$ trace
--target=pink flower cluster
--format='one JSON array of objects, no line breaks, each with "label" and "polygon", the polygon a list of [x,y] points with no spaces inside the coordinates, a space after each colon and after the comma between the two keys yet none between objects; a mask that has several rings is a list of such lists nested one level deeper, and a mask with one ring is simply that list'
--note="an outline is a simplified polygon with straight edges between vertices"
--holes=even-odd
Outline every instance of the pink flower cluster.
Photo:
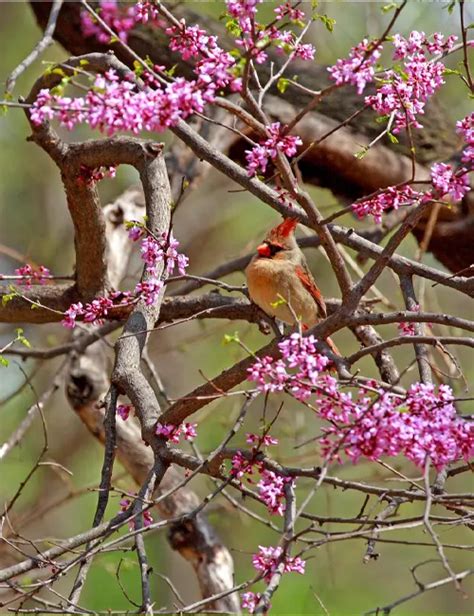
[{"label": "pink flower cluster", "polygon": [[166,273],[171,273],[176,267],[180,273],[184,275],[188,262],[187,256],[178,252],[179,242],[174,238],[172,233],[168,234],[163,233],[159,238],[150,235],[143,224],[134,221],[128,224],[129,237],[134,241],[141,240],[141,257],[145,264],[147,278],[136,285],[134,294],[128,291],[113,292],[107,297],[103,296],[96,298],[85,306],[80,302],[72,304],[64,314],[62,322],[63,326],[70,329],[74,328],[79,317],[85,322],[100,324],[112,308],[120,306],[122,307],[131,305],[141,299],[148,305],[155,303],[164,286],[164,281],[158,278],[158,267],[160,263],[164,263]]},{"label": "pink flower cluster", "polygon": [[352,210],[360,220],[370,214],[376,223],[381,223],[383,213],[388,210],[397,209],[403,206],[411,206],[423,197],[423,193],[417,192],[407,185],[399,186],[389,186],[370,198],[358,201],[352,204]]},{"label": "pink flower cluster", "polygon": [[204,92],[203,97],[207,102],[213,102],[217,89],[229,86],[232,91],[239,91],[241,87],[241,79],[235,73],[235,59],[218,45],[216,36],[210,35],[198,26],[187,26],[183,18],[178,25],[167,28],[166,32],[170,37],[170,48],[180,53],[184,60],[191,58],[199,58],[193,69],[197,77],[197,87]]},{"label": "pink flower cluster", "polygon": [[122,418],[122,420],[126,421],[133,410],[133,409],[132,405],[128,404],[121,404],[117,406],[116,413],[118,415]]},{"label": "pink flower cluster", "polygon": [[373,82],[375,75],[375,65],[380,57],[382,49],[380,44],[376,49],[373,42],[369,42],[368,39],[363,39],[361,43],[352,48],[347,59],[338,59],[335,65],[328,68],[331,77],[338,86],[347,83],[356,86],[358,94],[362,94],[367,84]]},{"label": "pink flower cluster", "polygon": [[29,264],[25,264],[25,265],[15,269],[16,275],[24,277],[18,282],[29,287],[33,284],[37,284],[44,285],[51,278],[51,274],[49,269],[42,265],[38,266],[32,266]]},{"label": "pink flower cluster", "polygon": [[259,170],[263,173],[265,172],[269,159],[275,159],[278,153],[282,153],[290,157],[296,154],[298,146],[303,145],[300,136],[282,135],[282,129],[279,122],[274,122],[266,129],[268,135],[267,139],[251,149],[246,151],[247,169],[249,176],[255,175]]},{"label": "pink flower cluster", "polygon": [[135,8],[135,17],[136,21],[145,24],[151,21],[157,21],[159,17],[159,12],[157,8],[151,0],[143,0],[136,3]]},{"label": "pink flower cluster", "polygon": [[109,70],[103,75],[97,75],[92,88],[83,97],[71,98],[53,94],[48,89],[42,89],[30,110],[30,119],[35,125],[39,125],[45,121],[57,118],[62,125],[71,130],[80,123],[85,123],[91,127],[109,135],[126,131],[137,134],[143,131],[162,132],[179,121],[188,117],[195,112],[203,112],[205,101],[211,99],[216,88],[212,83],[208,89],[204,89],[194,81],[178,78],[164,86],[155,84],[143,86],[139,91],[132,79],[121,80],[113,70]]},{"label": "pink flower cluster", "polygon": [[[128,33],[135,25],[138,20],[138,13],[135,6],[124,8],[119,7],[117,0],[100,0],[98,13],[107,26],[115,32],[122,42],[126,43],[128,39]],[[97,21],[93,17],[88,11],[82,10],[80,16],[82,33],[84,37],[95,37],[100,43],[107,44],[111,43],[111,37]]]},{"label": "pink flower cluster", "polygon": [[[246,593],[242,593],[241,598],[242,599],[241,603],[243,609],[247,609],[250,614],[253,614],[262,596],[261,593],[247,592]],[[271,609],[271,604],[267,606],[269,611],[270,607]]]},{"label": "pink flower cluster", "polygon": [[[400,322],[397,326],[399,331],[401,335],[410,336],[414,336],[416,333],[416,322]],[[418,312],[420,311],[420,307],[418,304],[412,308],[412,311]]]},{"label": "pink flower cluster", "polygon": [[278,440],[267,433],[262,436],[254,434],[247,434],[246,442],[253,445],[252,450],[252,456],[249,458],[245,456],[239,451],[232,457],[232,463],[231,474],[235,477],[239,479],[245,478],[249,483],[253,483],[252,477],[254,472],[258,472],[260,476],[260,480],[257,484],[258,492],[261,500],[267,507],[269,513],[273,515],[283,515],[285,510],[284,493],[285,484],[293,482],[292,478],[279,475],[264,468],[263,464],[259,458],[259,454],[262,446],[264,447],[278,444]]},{"label": "pink flower cluster", "polygon": [[469,180],[466,169],[462,167],[454,171],[450,164],[442,163],[434,163],[431,168],[431,173],[432,183],[435,190],[435,196],[441,197],[446,196],[450,197],[455,202],[460,201],[470,189]]},{"label": "pink flower cluster", "polygon": [[[146,527],[150,526],[154,521],[152,516],[149,510],[143,511],[143,526]],[[130,499],[126,498],[120,499],[120,512],[124,512],[128,510],[131,504]],[[133,518],[129,523],[129,529],[134,530],[136,526],[135,520]]]},{"label": "pink flower cluster", "polygon": [[284,572],[295,572],[303,575],[305,572],[305,568],[306,562],[299,557],[291,557],[284,555],[281,547],[267,547],[259,545],[259,549],[258,553],[253,555],[252,562],[255,569],[264,573],[264,579],[269,582],[278,565],[283,561],[284,563]]},{"label": "pink flower cluster", "polygon": [[467,145],[463,152],[462,158],[462,162],[466,164],[471,171],[474,165],[474,112],[473,112],[464,118],[456,123],[456,132],[461,135],[462,135]]},{"label": "pink flower cluster", "polygon": [[140,249],[142,259],[146,265],[146,271],[153,276],[157,275],[157,267],[159,263],[164,262],[168,274],[172,273],[176,267],[181,275],[185,274],[189,261],[187,256],[178,252],[179,241],[174,238],[172,233],[168,235],[164,233],[160,238],[156,238],[149,235],[142,240]]},{"label": "pink flower cluster", "polygon": [[353,400],[346,397],[342,401],[336,400],[320,399],[318,408],[321,416],[333,423],[330,427],[325,429],[326,437],[322,444],[327,456],[339,448],[355,462],[362,456],[373,460],[385,456],[396,456],[401,454],[418,466],[423,467],[428,456],[438,471],[451,462],[462,459],[468,460],[474,453],[474,424],[458,417],[453,402],[452,392],[448,386],[441,385],[437,393],[434,386],[414,383],[404,398],[380,390],[374,400],[360,392],[358,397]]},{"label": "pink flower cluster", "polygon": [[283,20],[284,18],[288,18],[291,21],[295,22],[303,20],[305,16],[303,11],[296,8],[289,2],[285,2],[273,10],[278,20]]},{"label": "pink flower cluster", "polygon": [[80,165],[80,172],[78,178],[78,182],[88,185],[91,185],[96,182],[100,181],[106,177],[114,178],[116,174],[116,168],[113,166],[105,166],[97,168],[91,168],[85,165]]},{"label": "pink flower cluster", "polygon": [[[394,60],[403,60],[402,66],[383,71],[378,79],[381,84],[376,93],[365,98],[365,102],[380,116],[394,116],[393,132],[397,133],[408,126],[422,128],[416,116],[423,114],[426,102],[444,83],[443,75],[445,68],[442,62],[428,58],[428,54],[443,54],[449,52],[458,38],[450,35],[445,41],[443,34],[435,33],[429,40],[423,32],[412,31],[407,40],[399,34],[393,35]],[[355,85],[359,94],[363,92],[367,84],[375,80],[375,71],[374,66],[382,50],[381,44],[374,50],[374,43],[364,39],[360,44],[352,49],[347,59],[338,59],[336,64],[328,69],[337,85],[348,83]]]},{"label": "pink flower cluster", "polygon": [[104,296],[99,296],[84,306],[81,302],[74,303],[65,311],[63,320],[61,322],[63,326],[69,329],[75,329],[77,318],[80,317],[85,323],[94,323],[98,325],[102,324],[104,319],[112,308],[120,306],[126,306],[131,304],[133,300],[131,293],[127,292],[113,292],[108,297]]},{"label": "pink flower cluster", "polygon": [[197,435],[197,423],[184,423],[177,426],[173,424],[162,424],[158,421],[155,432],[156,434],[164,437],[174,443],[179,443],[181,435],[185,440],[189,441],[193,440]]},{"label": "pink flower cluster", "polygon": [[[278,344],[282,356],[279,360],[268,357],[259,358],[249,369],[248,379],[256,383],[259,390],[263,392],[280,392],[286,390],[299,400],[304,401],[310,397],[319,381],[321,373],[326,370],[330,361],[327,357],[317,352],[315,345],[317,341],[313,336],[303,337],[298,333],[294,333]],[[291,369],[296,369],[295,373],[291,373]]]},{"label": "pink flower cluster", "polygon": [[[241,38],[236,39],[236,44],[243,49],[245,55],[258,64],[265,62],[268,56],[265,50],[271,43],[281,52],[288,53],[291,59],[298,58],[305,60],[314,60],[315,49],[313,45],[299,42],[294,33],[290,30],[280,31],[274,24],[266,28],[256,22],[256,14],[257,6],[262,0],[227,0],[227,9],[229,13],[238,23]],[[304,12],[292,7],[289,2],[274,9],[278,22],[287,16],[295,25],[301,26],[301,21],[304,17]]]},{"label": "pink flower cluster", "polygon": [[[434,385],[413,384],[404,396],[385,391],[374,384],[375,391],[369,395],[364,388],[354,395],[342,391],[335,378],[321,371],[327,363],[327,358],[318,354],[314,348],[314,340],[301,338],[299,334],[293,334],[290,339],[279,344],[283,359],[266,358],[257,361],[249,371],[249,380],[256,382],[259,391],[284,391],[303,401],[314,395],[313,405],[321,418],[329,422],[329,427],[324,428],[325,436],[321,444],[325,457],[339,459],[339,452],[343,452],[355,462],[361,457],[374,460],[384,456],[396,456],[402,454],[418,466],[423,467],[428,456],[436,468],[440,469],[452,462],[462,459],[467,459],[474,454],[474,423],[463,420],[456,413],[452,391],[448,386],[442,384],[436,392]],[[297,370],[296,374],[290,372],[290,368]],[[287,352],[293,346],[294,352]]]},{"label": "pink flower cluster", "polygon": [[445,39],[444,35],[440,33],[434,33],[429,40],[426,36],[424,32],[412,31],[407,39],[401,35],[397,33],[392,37],[392,43],[395,49],[393,59],[403,59],[408,55],[412,55],[418,53],[423,53],[425,48],[431,54],[441,54],[449,53],[453,48],[458,37],[454,35],[450,35]]}]

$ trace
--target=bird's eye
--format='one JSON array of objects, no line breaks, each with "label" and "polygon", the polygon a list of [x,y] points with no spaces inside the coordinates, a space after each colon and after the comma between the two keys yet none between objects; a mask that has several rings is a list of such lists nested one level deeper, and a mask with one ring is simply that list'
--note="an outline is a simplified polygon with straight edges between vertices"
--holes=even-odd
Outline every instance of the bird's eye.
[{"label": "bird's eye", "polygon": [[270,250],[271,256],[273,256],[279,252],[283,250],[283,248],[282,246],[277,244],[269,243],[268,245]]}]

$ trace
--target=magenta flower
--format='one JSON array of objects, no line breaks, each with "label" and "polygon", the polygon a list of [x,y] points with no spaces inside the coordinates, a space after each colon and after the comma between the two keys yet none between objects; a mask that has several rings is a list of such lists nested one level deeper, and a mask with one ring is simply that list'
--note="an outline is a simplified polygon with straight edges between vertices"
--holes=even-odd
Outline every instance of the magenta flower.
[{"label": "magenta flower", "polygon": [[[361,456],[375,461],[381,457],[403,455],[419,467],[423,467],[428,456],[438,471],[456,460],[467,459],[474,454],[474,425],[457,416],[451,389],[442,384],[437,391],[433,385],[414,384],[404,396],[388,392],[373,384],[375,391],[369,394],[363,388],[354,395],[343,391],[335,378],[324,372],[328,360],[315,350],[314,339],[301,337],[298,333],[279,344],[283,359],[266,358],[257,360],[249,370],[249,380],[256,382],[261,392],[285,390],[297,399],[305,401],[312,397],[312,405],[322,419],[329,423],[323,429],[324,437],[321,441],[322,454],[328,459],[340,460],[343,452],[355,463]],[[278,512],[278,496],[282,481],[267,473],[261,484],[265,502]],[[262,474],[262,465],[246,460],[241,454],[233,458],[233,472],[241,477],[254,467],[258,468]]]},{"label": "magenta flower", "polygon": [[[246,592],[248,593],[242,593],[241,597],[242,601],[241,601],[243,609],[247,609],[250,614],[254,613],[257,605],[261,598],[261,593]],[[268,606],[268,610],[271,608],[271,604]]]},{"label": "magenta flower", "polygon": [[264,579],[268,582],[279,564],[283,558],[284,566],[284,572],[295,572],[301,574],[305,574],[305,561],[298,557],[292,558],[288,556],[283,556],[283,551],[281,547],[267,547],[259,545],[259,552],[253,555],[252,560],[253,565],[257,571],[261,571],[265,574]]},{"label": "magenta flower", "polygon": [[303,11],[293,7],[290,2],[286,2],[282,4],[274,9],[275,14],[278,20],[282,20],[286,17],[291,21],[299,21],[303,20],[305,16]]},{"label": "magenta flower", "polygon": [[255,146],[250,150],[246,150],[247,169],[249,176],[255,175],[259,170],[264,174],[269,159],[275,159],[278,153],[282,153],[290,157],[296,154],[298,146],[302,145],[302,141],[299,136],[287,135],[282,135],[282,129],[279,122],[274,122],[267,129],[268,138],[259,145]]},{"label": "magenta flower", "polygon": [[84,313],[83,303],[79,302],[74,304],[73,304],[68,308],[64,314],[64,318],[61,322],[63,326],[69,329],[74,329],[76,325],[76,320],[78,316],[82,316]]},{"label": "magenta flower", "polygon": [[361,219],[366,217],[367,215],[371,215],[376,223],[380,224],[382,220],[382,215],[385,211],[395,209],[404,206],[410,206],[416,203],[422,198],[423,194],[414,190],[408,185],[401,186],[403,187],[390,186],[386,188],[372,197],[358,201],[352,204],[352,209],[356,216]]},{"label": "magenta flower", "polygon": [[128,404],[121,404],[117,406],[116,413],[125,421],[127,420],[132,410],[132,406]]},{"label": "magenta flower", "polygon": [[382,49],[381,45],[373,49],[374,44],[366,39],[363,39],[363,41],[351,49],[348,59],[338,59],[335,65],[328,68],[331,77],[337,85],[340,85],[348,83],[356,86],[358,94],[362,94],[367,84],[374,80],[375,72],[374,66],[380,57]]},{"label": "magenta flower", "polygon": [[29,287],[33,284],[37,284],[44,285],[51,278],[51,274],[49,269],[42,265],[33,267],[29,264],[25,264],[25,265],[15,269],[15,274],[23,278],[18,282]]},{"label": "magenta flower", "polygon": [[455,201],[460,201],[466,195],[470,188],[469,181],[465,168],[461,168],[454,172],[451,165],[443,163],[435,163],[431,168],[431,172],[432,184],[437,191],[440,197],[447,195]]}]

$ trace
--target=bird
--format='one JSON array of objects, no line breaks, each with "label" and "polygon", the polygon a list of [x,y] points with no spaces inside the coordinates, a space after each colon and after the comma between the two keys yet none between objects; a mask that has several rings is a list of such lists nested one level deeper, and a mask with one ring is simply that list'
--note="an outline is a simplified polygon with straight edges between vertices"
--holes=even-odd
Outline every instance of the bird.
[{"label": "bird", "polygon": [[[298,245],[294,233],[299,220],[293,218],[285,218],[280,224],[270,230],[261,244],[257,246],[257,252],[251,260],[245,271],[249,296],[267,315],[290,325],[300,325],[306,331],[327,316],[326,306],[321,293],[309,269],[304,255]],[[326,342],[335,355],[340,356],[339,350],[331,339],[327,337]]]}]

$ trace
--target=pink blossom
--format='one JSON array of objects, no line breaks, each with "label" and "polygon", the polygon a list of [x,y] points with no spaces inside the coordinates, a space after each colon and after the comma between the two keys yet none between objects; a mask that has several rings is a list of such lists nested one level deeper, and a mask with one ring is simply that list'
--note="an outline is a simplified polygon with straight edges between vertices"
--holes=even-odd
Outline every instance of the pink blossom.
[{"label": "pink blossom", "polygon": [[[128,39],[128,33],[135,25],[138,20],[137,12],[135,6],[124,8],[120,7],[115,0],[100,0],[98,12],[101,18],[118,36],[122,41],[126,43]],[[82,34],[85,38],[93,37],[101,43],[106,44],[110,43],[111,37],[103,28],[100,24],[95,21],[93,17],[88,11],[84,10],[80,14]],[[140,14],[142,16],[143,10]]]},{"label": "pink blossom", "polygon": [[75,328],[76,324],[76,320],[78,316],[82,316],[84,313],[83,303],[79,302],[74,304],[73,304],[68,308],[64,314],[64,318],[61,322],[63,326],[69,329]]},{"label": "pink blossom", "polygon": [[94,169],[81,164],[80,167],[80,172],[78,178],[78,182],[83,184],[90,185],[107,177],[114,178],[116,174],[116,167],[112,166],[104,166]]},{"label": "pink blossom", "polygon": [[278,20],[282,20],[286,17],[291,21],[300,21],[304,19],[304,12],[298,9],[293,7],[290,2],[285,2],[274,9],[275,14]]},{"label": "pink blossom", "polygon": [[292,57],[297,58],[304,60],[313,60],[315,55],[316,51],[315,47],[311,44],[307,43],[300,43],[295,45],[292,53]]},{"label": "pink blossom", "polygon": [[192,441],[197,435],[197,423],[188,423],[186,422],[181,425],[164,424],[157,422],[155,433],[174,443],[179,443],[181,435],[185,440]]},{"label": "pink blossom", "polygon": [[[374,384],[376,392],[369,395],[363,388],[356,394],[343,391],[335,378],[325,372],[327,358],[316,352],[314,339],[294,335],[278,344],[283,357],[279,359],[265,358],[257,360],[249,370],[249,380],[257,382],[257,388],[263,392],[285,390],[297,399],[305,401],[314,396],[311,402],[318,415],[330,424],[322,429],[325,435],[321,441],[322,453],[326,458],[339,460],[342,452],[355,462],[362,456],[373,460],[385,456],[396,456],[401,454],[422,468],[428,456],[438,470],[450,463],[462,459],[467,459],[474,454],[474,425],[457,416],[451,389],[442,384],[437,391],[433,385],[414,384],[404,396],[385,391]],[[253,465],[241,455],[233,458],[233,468],[242,477]],[[268,482],[275,480],[276,485],[268,491],[265,480],[261,486],[269,503],[274,493],[278,494],[278,481],[267,475]],[[272,505],[279,506],[276,500]]]},{"label": "pink blossom", "polygon": [[147,236],[142,240],[140,249],[141,251],[141,258],[146,263],[147,269],[150,273],[154,273],[157,263],[163,260],[164,255],[163,250],[161,246],[152,236]]},{"label": "pink blossom", "polygon": [[390,186],[384,189],[372,197],[355,202],[352,206],[353,212],[361,219],[369,215],[373,216],[375,223],[381,223],[383,213],[388,210],[397,209],[403,206],[412,205],[421,199],[424,194],[413,190],[408,184],[400,187],[394,186]]},{"label": "pink blossom", "polygon": [[335,81],[337,85],[348,83],[357,87],[358,95],[363,92],[367,84],[374,80],[375,73],[374,66],[380,57],[382,49],[381,44],[374,50],[374,43],[367,40],[369,39],[363,39],[363,41],[351,49],[348,59],[338,59],[335,65],[328,68],[331,78]]},{"label": "pink blossom", "polygon": [[[253,473],[254,467],[258,467],[259,463],[255,460],[248,460],[239,450],[232,458],[232,462],[231,473],[235,478],[240,479],[246,475],[252,475]],[[247,481],[251,482],[251,481],[247,476]]]},{"label": "pink blossom", "polygon": [[127,420],[132,410],[132,406],[128,404],[121,404],[117,406],[116,413],[125,421]]},{"label": "pink blossom", "polygon": [[159,421],[156,426],[155,434],[162,436],[166,439],[174,443],[179,443],[180,427],[173,424],[161,424]]},{"label": "pink blossom", "polygon": [[[152,516],[149,510],[147,510],[142,512],[143,523],[143,527],[147,527],[151,525],[154,521]],[[126,498],[122,498],[120,501],[120,511],[123,512],[127,511],[131,505],[130,499]],[[131,531],[136,529],[136,523],[134,518],[129,521],[129,528]]]},{"label": "pink blossom", "polygon": [[422,52],[426,49],[431,54],[442,54],[451,51],[458,37],[454,35],[450,35],[445,39],[444,35],[436,32],[432,35],[431,40],[427,38],[424,32],[412,31],[407,39],[398,33],[392,36],[392,42],[395,49],[393,59],[403,59],[407,56]]},{"label": "pink blossom", "polygon": [[[242,601],[242,608],[248,610],[250,614],[254,613],[257,605],[262,597],[261,593],[245,592],[247,593],[242,593],[241,597]],[[268,611],[271,607],[271,604],[268,605]]]},{"label": "pink blossom", "polygon": [[49,269],[42,265],[38,266],[32,266],[29,264],[25,264],[25,265],[15,269],[16,275],[23,277],[18,283],[23,284],[29,287],[33,284],[37,284],[44,285],[51,278],[51,274]]},{"label": "pink blossom", "polygon": [[154,279],[138,283],[135,288],[136,296],[142,298],[147,305],[152,305],[157,301],[158,297],[164,286],[163,281]]},{"label": "pink blossom", "polygon": [[[416,322],[400,322],[397,326],[399,331],[401,335],[412,336],[416,334]],[[411,310],[415,312],[420,312],[420,307],[417,303]]]},{"label": "pink blossom", "polygon": [[129,227],[128,230],[128,238],[135,242],[142,238],[144,236],[145,232],[145,231],[142,226],[137,223],[136,225],[132,222]]},{"label": "pink blossom", "polygon": [[445,68],[441,62],[428,60],[422,46],[425,37],[424,33],[413,31],[408,42],[402,37],[395,37],[396,56],[404,59],[401,71],[392,69],[384,71],[381,77],[381,85],[378,89],[376,94],[365,98],[366,104],[370,106],[380,115],[394,115],[393,132],[396,133],[410,125],[417,129],[422,127],[416,116],[424,114],[425,103],[444,83],[443,75]]},{"label": "pink blossom", "polygon": [[202,83],[179,78],[165,85],[145,85],[139,91],[132,81],[126,79],[120,80],[112,69],[104,75],[97,75],[93,86],[84,96],[73,99],[56,95],[45,96],[41,91],[30,110],[31,121],[37,126],[46,120],[57,118],[63,126],[71,130],[80,123],[86,123],[91,127],[109,135],[127,131],[137,134],[143,131],[162,132],[193,113],[203,111],[205,102],[214,99],[215,83],[211,83],[204,87]]},{"label": "pink blossom", "polygon": [[456,132],[462,135],[467,145],[463,152],[462,158],[462,162],[468,165],[468,170],[472,170],[474,163],[474,112],[456,123]]},{"label": "pink blossom", "polygon": [[261,445],[265,446],[278,445],[278,439],[268,434],[263,435],[262,437],[256,434],[251,433],[247,433],[246,438],[246,442],[249,444],[255,444],[260,447]]},{"label": "pink blossom", "polygon": [[455,201],[460,201],[470,189],[469,180],[466,173],[466,169],[462,168],[458,169],[456,173],[453,170],[451,165],[443,163],[434,163],[431,168],[431,173],[432,183],[434,187],[438,192],[440,197],[447,195]]},{"label": "pink blossom", "polygon": [[112,300],[108,297],[101,296],[95,299],[90,303],[86,304],[84,312],[84,322],[91,323],[101,324],[103,321],[103,317],[107,316],[108,312],[114,305]]},{"label": "pink blossom", "polygon": [[197,423],[186,423],[186,421],[183,425],[182,430],[182,434],[185,440],[186,440],[190,441],[197,437],[197,433],[196,429],[197,427]]},{"label": "pink blossom", "polygon": [[157,7],[149,0],[143,0],[136,3],[135,7],[135,13],[134,17],[137,22],[139,21],[144,24],[148,23],[150,21],[154,21],[158,20],[159,16],[159,11]]},{"label": "pink blossom", "polygon": [[259,545],[259,552],[252,557],[252,563],[256,570],[264,573],[264,579],[268,582],[277,568],[280,562],[284,561],[284,572],[294,572],[304,574],[305,572],[305,561],[298,557],[294,557],[294,558],[284,555],[281,547],[267,547]]},{"label": "pink blossom", "polygon": [[285,484],[293,482],[292,478],[278,475],[272,471],[264,469],[261,473],[261,478],[257,485],[260,498],[266,505],[269,513],[273,515],[278,515],[282,516],[286,507],[284,499],[285,499],[285,492],[284,490]]},{"label": "pink blossom", "polygon": [[252,176],[256,174],[258,170],[265,172],[267,164],[269,159],[275,159],[279,152],[290,157],[296,154],[298,146],[302,145],[302,141],[299,136],[287,135],[282,135],[282,128],[279,122],[274,122],[267,129],[268,138],[250,150],[246,150],[247,170],[249,175]]}]

